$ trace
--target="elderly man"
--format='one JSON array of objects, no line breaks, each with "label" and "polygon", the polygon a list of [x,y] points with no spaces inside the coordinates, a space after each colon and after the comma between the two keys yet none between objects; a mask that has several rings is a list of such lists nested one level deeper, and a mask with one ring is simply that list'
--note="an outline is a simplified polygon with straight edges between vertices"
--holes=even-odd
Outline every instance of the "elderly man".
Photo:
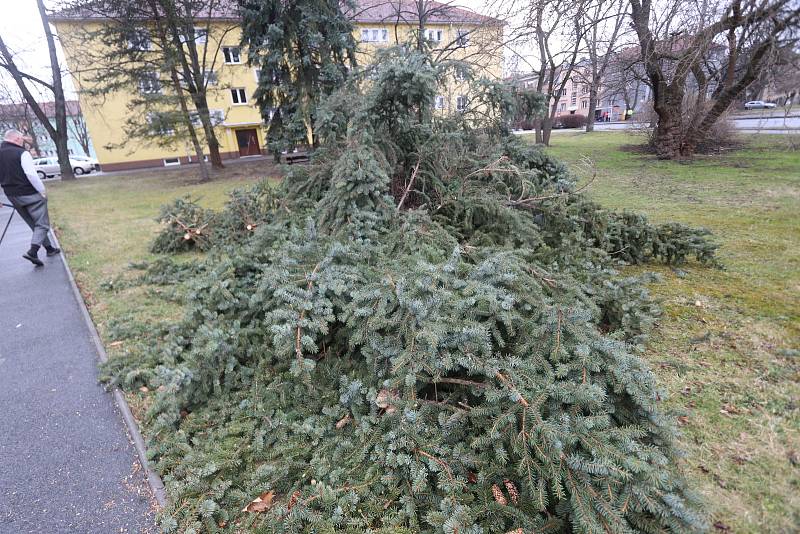
[{"label": "elderly man", "polygon": [[11,203],[33,232],[30,249],[22,256],[37,266],[43,266],[43,262],[38,258],[38,252],[41,246],[45,247],[47,256],[57,255],[61,250],[52,245],[48,237],[49,227],[49,218],[45,188],[43,183],[36,173],[31,155],[23,146],[25,142],[25,138],[22,133],[16,130],[10,130],[5,133],[0,149],[0,185]]}]

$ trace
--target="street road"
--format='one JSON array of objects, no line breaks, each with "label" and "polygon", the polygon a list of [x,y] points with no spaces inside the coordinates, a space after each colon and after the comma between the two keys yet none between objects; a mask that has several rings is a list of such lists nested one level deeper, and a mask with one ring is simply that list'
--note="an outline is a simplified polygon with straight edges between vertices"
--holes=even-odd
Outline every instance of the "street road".
[{"label": "street road", "polygon": [[[730,119],[736,129],[746,131],[750,133],[762,133],[766,134],[785,133],[793,133],[800,134],[800,114],[796,112],[786,118],[782,115],[770,114],[747,116],[735,116]],[[642,125],[634,121],[626,122],[595,123],[595,130],[619,130],[639,127]]]}]

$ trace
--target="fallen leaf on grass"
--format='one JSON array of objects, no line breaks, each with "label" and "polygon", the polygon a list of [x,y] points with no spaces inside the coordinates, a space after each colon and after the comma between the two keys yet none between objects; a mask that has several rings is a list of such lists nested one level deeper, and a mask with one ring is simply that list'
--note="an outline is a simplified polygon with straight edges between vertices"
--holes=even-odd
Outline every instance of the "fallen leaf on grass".
[{"label": "fallen leaf on grass", "polygon": [[789,461],[793,466],[797,466],[800,465],[800,457],[796,451],[792,450],[791,450],[787,452],[787,457]]},{"label": "fallen leaf on grass", "polygon": [[269,491],[263,493],[250,502],[247,506],[242,509],[242,512],[259,513],[266,511],[270,508],[275,495],[274,491]]},{"label": "fallen leaf on grass", "polygon": [[115,341],[110,343],[109,346],[111,347],[115,347],[119,346],[123,344],[123,341],[119,340],[121,341]]},{"label": "fallen leaf on grass", "polygon": [[143,386],[139,388],[139,390],[140,392],[145,393],[149,392],[149,388],[145,386]]},{"label": "fallen leaf on grass", "polygon": [[720,410],[721,414],[729,416],[737,415],[741,414],[743,410],[740,409],[734,405],[727,402]]},{"label": "fallen leaf on grass", "polygon": [[730,532],[731,530],[729,526],[720,521],[716,521],[713,525],[716,531],[717,530],[723,532]]},{"label": "fallen leaf on grass", "polygon": [[682,426],[687,424],[689,423],[689,419],[688,416],[680,416],[676,418],[680,426]]}]

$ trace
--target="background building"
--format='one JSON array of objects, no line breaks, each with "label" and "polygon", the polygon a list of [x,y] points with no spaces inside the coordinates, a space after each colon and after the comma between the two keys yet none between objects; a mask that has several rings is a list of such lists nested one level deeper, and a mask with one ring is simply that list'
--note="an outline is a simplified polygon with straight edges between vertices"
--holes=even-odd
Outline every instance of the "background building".
[{"label": "background building", "polygon": [[[91,77],[85,73],[97,73],[102,65],[88,63],[87,58],[99,56],[90,52],[104,45],[86,39],[92,28],[107,23],[104,19],[61,15],[52,19],[58,31],[69,69],[72,74],[97,157],[104,170],[119,170],[142,167],[179,165],[191,162],[195,156],[188,140],[181,140],[171,144],[126,138],[126,120],[131,110],[128,105],[137,95],[131,92],[117,91],[99,98],[87,96]],[[245,51],[240,45],[241,32],[235,8],[221,6],[202,24],[208,24],[208,30],[197,31],[196,42],[203,57],[215,58],[208,67],[208,103],[223,160],[267,154],[262,116],[253,98],[259,75],[258,70],[248,66]],[[468,10],[428,2],[437,8],[426,18],[426,38],[449,59],[459,59],[471,64],[476,76],[486,76],[498,79],[502,76],[502,21],[480,15]],[[354,36],[358,44],[358,59],[361,64],[369,63],[377,49],[405,42],[419,25],[415,12],[416,3],[405,0],[390,3],[380,0],[361,0],[352,18],[355,22]],[[467,105],[466,81],[455,78],[435,101],[438,109],[457,110]],[[169,84],[165,73],[154,72],[140,83],[140,93],[168,90]],[[138,39],[135,46],[148,47],[148,43]]]},{"label": "background building", "polygon": [[[56,149],[55,144],[28,104],[8,103],[0,105],[0,130],[16,129],[30,136],[33,140],[31,152],[35,157],[56,156]],[[70,154],[96,157],[92,142],[85,119],[82,114],[79,102],[73,100],[66,102],[68,137],[68,148]],[[40,106],[51,122],[55,124],[55,108],[53,102],[43,102]]]}]

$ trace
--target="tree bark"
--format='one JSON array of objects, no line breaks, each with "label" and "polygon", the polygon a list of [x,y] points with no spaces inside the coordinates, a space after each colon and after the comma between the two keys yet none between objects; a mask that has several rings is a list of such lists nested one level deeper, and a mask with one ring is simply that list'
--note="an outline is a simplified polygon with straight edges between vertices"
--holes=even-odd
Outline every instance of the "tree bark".
[{"label": "tree bark", "polygon": [[595,115],[597,104],[597,84],[593,83],[590,88],[589,105],[587,113],[586,132],[594,132]]},{"label": "tree bark", "polygon": [[42,0],[36,0],[47,42],[53,81],[53,87],[55,115],[55,134],[53,138],[56,148],[62,180],[71,180],[75,178],[69,157],[67,120],[66,119],[66,106],[61,77],[61,71],[58,59],[53,35],[45,8]]}]

